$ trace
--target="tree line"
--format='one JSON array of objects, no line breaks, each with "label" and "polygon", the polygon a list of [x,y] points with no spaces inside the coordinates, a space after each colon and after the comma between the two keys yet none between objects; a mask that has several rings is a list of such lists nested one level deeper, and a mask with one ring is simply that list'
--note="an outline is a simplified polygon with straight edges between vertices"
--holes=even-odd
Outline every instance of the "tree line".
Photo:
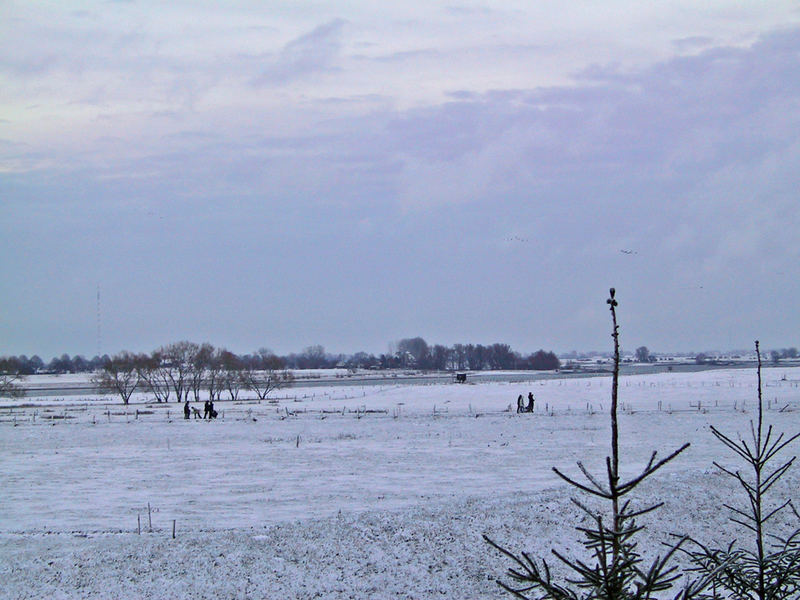
[{"label": "tree line", "polygon": [[507,343],[496,343],[488,345],[478,344],[455,344],[449,347],[440,344],[430,345],[421,337],[401,339],[396,345],[394,351],[381,357],[389,368],[416,368],[426,370],[552,370],[560,368],[560,361],[554,353],[542,350],[526,355],[514,351]]},{"label": "tree line", "polygon": [[408,369],[445,371],[482,370],[551,370],[560,368],[560,361],[554,353],[542,350],[526,355],[513,351],[508,344],[498,343],[488,345],[478,344],[430,345],[421,337],[403,339],[391,345],[390,351],[377,355],[360,351],[352,355],[327,353],[322,345],[308,346],[302,352],[279,356],[264,348],[250,354],[239,355],[224,348],[217,348],[208,343],[199,344],[187,341],[171,343],[147,353],[120,352],[112,356],[106,354],[88,359],[80,355],[63,354],[46,363],[37,355],[29,357],[23,355],[0,358],[0,395],[17,395],[21,393],[20,380],[27,375],[42,373],[60,374],[94,372],[93,380],[101,390],[119,395],[126,405],[134,391],[148,391],[160,402],[200,399],[201,389],[214,401],[224,397],[235,400],[242,389],[250,391],[263,400],[270,391],[291,383],[293,369]]},{"label": "tree line", "polygon": [[[218,349],[209,344],[195,344],[191,342],[180,342],[161,347],[148,355],[151,359],[158,355],[170,354],[170,349],[179,344],[189,344],[202,349],[201,355],[218,352],[230,363],[234,358],[245,366],[262,361],[265,354],[270,356],[274,368],[293,369],[324,369],[337,368],[360,369],[386,369],[409,368],[424,370],[552,370],[560,367],[560,362],[555,353],[541,350],[528,354],[517,353],[508,344],[498,343],[485,345],[460,343],[449,346],[438,344],[430,345],[421,337],[403,339],[390,345],[389,352],[378,354],[359,352],[352,354],[329,354],[322,345],[308,346],[298,353],[278,356],[268,350],[262,349],[252,354],[237,355],[223,348]],[[62,374],[101,371],[112,358],[107,354],[89,359],[81,355],[71,356],[65,353],[45,362],[37,354],[30,357],[23,355],[0,358],[0,372],[27,375],[41,373]]]}]

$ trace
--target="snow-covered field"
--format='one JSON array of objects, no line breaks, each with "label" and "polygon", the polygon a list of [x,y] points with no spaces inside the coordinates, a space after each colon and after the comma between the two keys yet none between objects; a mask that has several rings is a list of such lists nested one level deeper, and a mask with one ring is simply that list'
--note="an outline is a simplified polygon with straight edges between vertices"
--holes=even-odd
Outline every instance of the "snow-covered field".
[{"label": "snow-covered field", "polygon": [[[144,396],[126,408],[109,396],[5,402],[0,412],[0,597],[16,598],[469,598],[506,597],[493,581],[510,565],[480,539],[484,533],[507,545],[545,557],[551,548],[570,548],[575,510],[551,465],[576,475],[578,459],[598,470],[609,450],[608,415],[611,379],[557,379],[518,384],[332,387],[282,389],[273,402],[218,402],[220,420],[183,420],[179,404],[147,404]],[[712,460],[735,463],[707,429],[712,424],[725,432],[747,434],[756,406],[756,372],[742,369],[622,377],[620,384],[623,466],[633,474],[655,449],[665,454],[688,441],[693,446],[642,487],[642,497],[667,503],[647,524],[654,538],[688,528],[717,541],[731,527],[719,505],[739,492],[712,467]],[[800,431],[800,368],[771,368],[763,370],[767,421],[788,432]],[[519,393],[536,395],[536,414],[520,416],[510,410]],[[794,468],[775,494],[795,498],[800,476]]]}]

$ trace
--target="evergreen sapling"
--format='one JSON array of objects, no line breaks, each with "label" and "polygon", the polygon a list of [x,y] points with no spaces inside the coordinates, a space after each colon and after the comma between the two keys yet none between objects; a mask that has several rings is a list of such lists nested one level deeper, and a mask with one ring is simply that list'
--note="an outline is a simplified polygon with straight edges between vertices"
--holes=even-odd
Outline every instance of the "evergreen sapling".
[{"label": "evergreen sapling", "polygon": [[592,526],[575,528],[582,534],[581,544],[591,558],[587,561],[569,558],[557,549],[551,551],[572,575],[559,582],[554,579],[547,559],[533,560],[525,551],[517,554],[505,548],[484,535],[484,540],[514,562],[507,573],[512,583],[498,582],[500,586],[518,598],[544,600],[647,600],[667,596],[675,599],[688,600],[698,597],[716,574],[715,570],[673,592],[682,573],[673,562],[675,554],[685,542],[685,538],[670,546],[663,556],[657,556],[647,566],[637,548],[637,536],[643,528],[636,523],[636,518],[658,509],[664,503],[634,508],[630,496],[637,486],[689,447],[688,443],[659,461],[655,451],[639,475],[623,481],[620,476],[620,459],[617,411],[620,356],[619,347],[619,328],[617,323],[615,291],[612,287],[607,302],[612,316],[614,348],[614,362],[610,416],[611,422],[611,455],[606,458],[603,477],[594,476],[580,461],[577,465],[587,482],[580,482],[553,468],[559,477],[588,496],[603,500],[608,508],[600,511],[577,499],[571,499],[589,518]]},{"label": "evergreen sapling", "polygon": [[[800,436],[799,432],[785,439],[784,433],[775,434],[771,424],[765,430],[762,399],[761,354],[756,340],[758,404],[757,424],[750,423],[751,440],[736,440],[711,426],[712,434],[744,462],[749,475],[714,462],[715,466],[736,481],[745,493],[747,500],[742,508],[724,504],[731,513],[730,521],[744,527],[751,535],[751,548],[744,549],[734,539],[724,549],[707,546],[692,538],[692,550],[685,550],[694,565],[690,569],[713,577],[712,591],[708,598],[734,598],[738,600],[788,600],[800,598],[800,515],[790,499],[780,503],[770,502],[767,496],[769,491],[789,470],[796,457],[774,466],[777,455]],[[787,517],[796,524],[787,532],[769,531],[767,527],[780,514],[788,512]]]}]

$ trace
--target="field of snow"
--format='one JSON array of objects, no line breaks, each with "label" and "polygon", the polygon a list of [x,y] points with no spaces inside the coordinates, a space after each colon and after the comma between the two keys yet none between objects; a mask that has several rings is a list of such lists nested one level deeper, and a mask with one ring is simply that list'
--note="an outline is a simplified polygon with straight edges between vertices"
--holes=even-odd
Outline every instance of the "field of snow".
[{"label": "field of snow", "polygon": [[[126,408],[109,396],[22,399],[0,406],[0,598],[444,598],[507,597],[496,585],[509,563],[481,541],[482,534],[537,556],[573,546],[575,511],[566,488],[551,471],[552,465],[577,475],[576,459],[595,471],[601,467],[609,446],[610,377],[570,378],[503,384],[290,388],[270,402],[218,402],[219,420],[183,420],[179,404],[150,404],[143,395]],[[690,528],[701,537],[718,540],[720,531],[735,533],[719,505],[739,492],[711,463],[736,464],[709,432],[709,424],[729,433],[747,435],[756,405],[756,371],[738,369],[622,377],[620,386],[623,471],[636,472],[655,449],[662,455],[689,441],[693,446],[642,487],[642,498],[666,503],[646,524],[654,539]],[[769,368],[763,371],[766,418],[784,432],[800,431],[800,368]],[[535,415],[513,413],[517,395],[531,391],[537,399]],[[800,476],[794,468],[774,493],[795,498]]]}]

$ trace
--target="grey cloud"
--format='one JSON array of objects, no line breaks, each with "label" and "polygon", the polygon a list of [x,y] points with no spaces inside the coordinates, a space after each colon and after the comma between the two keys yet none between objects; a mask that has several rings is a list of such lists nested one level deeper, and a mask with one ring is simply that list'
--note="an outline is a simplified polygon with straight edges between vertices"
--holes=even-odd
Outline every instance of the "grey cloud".
[{"label": "grey cloud", "polygon": [[453,15],[478,15],[485,16],[493,13],[494,11],[488,7],[484,6],[459,6],[454,5],[445,7],[446,12]]},{"label": "grey cloud", "polygon": [[[490,202],[496,214],[512,210],[515,228],[529,220],[549,223],[553,233],[541,233],[566,255],[601,256],[623,240],[626,247],[651,248],[650,260],[671,277],[683,281],[682,274],[662,258],[671,255],[683,269],[709,277],[722,277],[741,267],[736,260],[752,260],[768,251],[785,269],[797,255],[789,238],[800,224],[800,211],[790,191],[800,185],[798,144],[800,83],[790,74],[800,72],[800,31],[769,35],[748,49],[723,48],[668,62],[638,73],[621,74],[612,68],[597,67],[577,86],[514,92],[497,92],[403,115],[390,129],[395,150],[406,157],[399,187],[401,200],[418,212],[438,203],[460,207],[469,204]],[[679,243],[672,233],[680,222],[691,226]]]},{"label": "grey cloud", "polygon": [[[18,103],[29,97],[41,99],[47,104],[55,102],[93,106],[126,104],[134,99],[143,104],[167,105],[185,108],[193,106],[202,95],[225,79],[245,81],[251,77],[256,67],[254,58],[237,54],[198,53],[191,56],[182,55],[182,46],[202,43],[191,29],[182,32],[177,47],[165,45],[163,36],[145,27],[137,27],[137,17],[115,20],[111,26],[106,26],[97,19],[69,18],[57,24],[27,20],[0,38],[0,72],[9,75],[5,91],[9,98],[17,98]],[[138,18],[146,21],[148,17],[140,12]]]},{"label": "grey cloud", "polygon": [[446,94],[447,96],[456,100],[474,100],[479,98],[479,94],[475,92],[467,90],[457,90],[453,91],[448,91]]},{"label": "grey cloud", "polygon": [[206,131],[193,131],[185,130],[172,133],[168,133],[160,137],[166,141],[173,141],[194,143],[211,142],[216,142],[220,140],[220,136]]},{"label": "grey cloud", "polygon": [[451,16],[459,18],[475,18],[483,20],[494,17],[502,17],[525,14],[521,10],[507,9],[508,8],[500,9],[484,5],[452,5],[444,7],[444,12]]},{"label": "grey cloud", "polygon": [[713,39],[707,36],[688,36],[671,41],[673,46],[680,51],[688,51],[703,48],[707,48],[713,44]]},{"label": "grey cloud", "polygon": [[33,78],[58,69],[73,74],[82,73],[89,69],[108,64],[131,65],[134,61],[146,64],[152,48],[147,47],[152,41],[142,33],[110,30],[97,25],[75,24],[71,22],[57,26],[49,23],[23,22],[19,28],[13,29],[1,38],[0,45],[0,71],[5,71],[20,79]]},{"label": "grey cloud", "polygon": [[[281,136],[223,128],[204,130],[196,122],[144,149],[98,168],[89,156],[72,174],[40,172],[0,180],[3,199],[0,238],[17,245],[30,274],[51,256],[66,274],[74,254],[92,254],[66,245],[91,239],[105,249],[95,276],[120,285],[119,312],[135,314],[158,304],[179,315],[171,336],[196,338],[197,321],[177,310],[187,295],[201,299],[209,285],[238,298],[237,322],[209,308],[227,326],[207,332],[212,342],[228,344],[232,335],[256,345],[252,322],[259,322],[262,333],[281,331],[284,352],[330,337],[373,347],[408,331],[387,332],[387,327],[410,328],[440,342],[502,339],[517,347],[589,348],[607,336],[595,297],[612,284],[625,294],[627,343],[665,349],[685,349],[706,344],[728,347],[747,344],[751,334],[790,346],[787,331],[797,331],[794,305],[800,272],[796,232],[800,227],[796,190],[800,188],[800,81],[800,29],[767,35],[748,48],[716,48],[629,73],[601,64],[582,74],[573,86],[477,93],[455,89],[447,103],[402,112],[383,108],[332,119],[330,104],[310,105],[306,133]],[[22,275],[5,284],[10,303],[25,305]],[[239,283],[235,275],[244,258],[248,272],[264,274],[264,286]],[[160,290],[159,304],[127,300],[155,286]],[[129,273],[117,274],[113,266],[133,255],[138,263]],[[158,208],[157,220],[135,211],[137,202]],[[502,242],[513,234],[531,241],[524,248]],[[120,324],[120,335],[141,335],[135,326]],[[120,240],[116,234],[118,222],[129,224]],[[296,312],[297,297],[303,298],[304,314]]]},{"label": "grey cloud", "polygon": [[406,51],[396,52],[388,54],[375,56],[355,55],[353,58],[386,63],[415,61],[421,59],[434,59],[442,57],[442,51],[430,48],[428,49],[421,49],[410,51]]},{"label": "grey cloud", "polygon": [[274,62],[264,67],[262,73],[254,81],[255,85],[283,84],[306,76],[310,74],[331,70],[334,66],[342,46],[341,38],[346,21],[342,19],[336,19],[328,23],[324,24],[286,44]]},{"label": "grey cloud", "polygon": [[[303,180],[302,165],[307,156],[315,156],[318,170],[334,164],[330,176],[349,161],[374,173],[385,167],[390,188],[414,187],[432,190],[440,188],[435,181],[438,173],[474,188],[468,197],[480,202],[496,185],[501,189],[533,185],[549,194],[584,183],[596,188],[653,184],[657,194],[664,196],[690,188],[709,173],[728,165],[755,162],[795,142],[799,115],[791,103],[800,95],[800,81],[791,75],[800,71],[796,48],[800,46],[800,33],[791,30],[766,37],[749,49],[721,48],[670,61],[637,73],[621,73],[612,67],[597,66],[583,73],[577,85],[529,90],[500,90],[479,94],[462,89],[451,92],[452,101],[441,105],[398,113],[381,107],[379,98],[328,98],[316,103],[320,114],[308,113],[309,124],[324,118],[325,127],[301,137],[244,137],[233,131],[217,130],[211,134],[199,125],[167,137],[164,141],[185,143],[187,164],[205,164],[202,153],[225,147],[225,164],[235,165],[239,155],[264,159],[260,174],[279,168],[283,179],[293,175],[283,162],[296,153],[297,180]],[[293,41],[287,48],[330,48],[325,40],[337,39],[343,23],[337,20]],[[369,116],[332,119],[327,116],[330,104],[379,103]],[[454,201],[460,193],[443,193],[441,198],[431,192],[415,202],[419,205]],[[157,164],[159,151],[156,145],[149,153]],[[244,188],[248,185],[246,168],[241,174]],[[468,184],[470,175],[485,184]],[[407,165],[405,173],[398,173],[397,164]],[[398,202],[398,197],[388,197],[383,202]]]},{"label": "grey cloud", "polygon": [[[358,104],[362,99],[333,98],[319,102],[320,117],[309,114],[309,122],[325,118],[324,132],[288,137],[241,136],[218,130],[212,135],[198,127],[168,137],[165,141],[182,143],[183,171],[198,163],[198,178],[214,177],[203,153],[211,152],[210,160],[221,160],[216,154],[224,149],[223,163],[240,175],[243,189],[255,174],[264,181],[277,172],[283,182],[295,176],[300,190],[311,180],[336,179],[338,188],[359,182],[341,174],[364,169],[377,178],[384,168],[385,189],[407,191],[381,199],[389,205],[410,201],[419,208],[438,203],[481,201],[498,189],[516,198],[527,186],[541,194],[561,197],[568,192],[612,195],[614,189],[651,189],[649,198],[685,194],[710,174],[727,166],[756,163],[796,142],[799,115],[791,103],[800,95],[800,82],[790,74],[800,71],[800,63],[794,49],[800,46],[798,31],[773,34],[747,49],[721,48],[670,61],[637,73],[621,73],[613,68],[598,66],[584,73],[578,85],[529,90],[499,90],[480,95],[463,89],[452,92],[454,100],[441,105],[398,113],[378,107],[369,117],[327,118],[328,104]],[[333,23],[291,44],[305,46],[335,33],[342,23]],[[304,171],[305,162],[313,157],[316,173],[311,179]],[[173,161],[162,161],[157,146],[150,153],[162,169]]]}]

